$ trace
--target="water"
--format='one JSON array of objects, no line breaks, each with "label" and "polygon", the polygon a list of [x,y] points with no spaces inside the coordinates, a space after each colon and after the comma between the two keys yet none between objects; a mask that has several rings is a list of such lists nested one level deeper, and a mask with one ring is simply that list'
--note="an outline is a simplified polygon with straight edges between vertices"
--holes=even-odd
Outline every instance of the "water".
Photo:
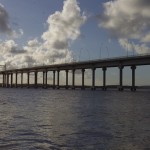
[{"label": "water", "polygon": [[46,89],[48,90],[38,89],[1,89],[0,90],[0,150],[73,150],[137,150],[146,150],[150,149],[150,92],[145,91],[135,92],[123,91],[125,92],[111,91],[104,92],[102,91],[93,91],[87,90],[83,91],[77,90],[54,90]]}]

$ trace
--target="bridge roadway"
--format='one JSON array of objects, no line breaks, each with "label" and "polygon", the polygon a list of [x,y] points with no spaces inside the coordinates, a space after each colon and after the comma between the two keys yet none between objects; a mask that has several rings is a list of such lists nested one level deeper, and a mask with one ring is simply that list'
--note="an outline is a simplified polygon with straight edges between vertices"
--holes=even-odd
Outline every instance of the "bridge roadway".
[{"label": "bridge roadway", "polygon": [[[47,80],[47,73],[50,71],[54,72],[53,73],[53,88],[58,88],[58,90],[61,86],[59,83],[60,78],[59,73],[61,71],[66,71],[66,83],[65,87],[66,89],[70,88],[75,89],[75,71],[80,68],[82,75],[82,82],[80,87],[83,89],[86,87],[84,83],[85,69],[91,69],[92,71],[92,78],[91,76],[92,82],[91,89],[94,90],[96,89],[95,82],[95,70],[98,68],[102,68],[103,74],[103,82],[102,89],[105,90],[107,89],[106,82],[106,74],[107,68],[114,67],[118,67],[120,76],[119,77],[119,85],[117,86],[119,91],[121,91],[124,89],[123,82],[123,68],[129,66],[131,67],[132,75],[132,80],[131,91],[135,91],[136,90],[135,81],[135,74],[136,66],[146,65],[150,65],[150,56],[149,54],[147,55],[142,55],[126,57],[122,57],[103,59],[93,60],[89,61],[75,62],[60,64],[47,65],[43,66],[38,66],[26,68],[14,69],[2,71],[0,71],[0,75],[2,75],[3,76],[2,87],[13,87],[18,87],[18,74],[21,74],[21,87],[23,87],[23,74],[26,73],[27,75],[27,84],[26,82],[27,87],[30,87],[30,73],[33,72],[35,76],[34,81],[34,87],[38,87],[38,74],[39,72],[43,72],[43,87],[46,88],[48,87]],[[68,85],[68,70],[72,70],[72,86]],[[13,76],[15,73],[15,86],[14,86],[13,81]],[[55,74],[57,73],[57,84],[56,82],[56,78]]]}]

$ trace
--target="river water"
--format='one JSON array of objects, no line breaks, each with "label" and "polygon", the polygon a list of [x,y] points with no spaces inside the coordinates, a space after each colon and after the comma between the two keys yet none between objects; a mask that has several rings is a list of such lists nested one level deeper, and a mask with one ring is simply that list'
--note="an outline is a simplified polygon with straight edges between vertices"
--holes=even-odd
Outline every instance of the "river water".
[{"label": "river water", "polygon": [[137,150],[150,150],[150,92],[146,91],[131,92],[129,91],[120,92],[116,91],[93,91],[87,90],[83,91],[77,90],[70,90],[34,89],[6,89],[0,88],[0,150],[73,150]]}]

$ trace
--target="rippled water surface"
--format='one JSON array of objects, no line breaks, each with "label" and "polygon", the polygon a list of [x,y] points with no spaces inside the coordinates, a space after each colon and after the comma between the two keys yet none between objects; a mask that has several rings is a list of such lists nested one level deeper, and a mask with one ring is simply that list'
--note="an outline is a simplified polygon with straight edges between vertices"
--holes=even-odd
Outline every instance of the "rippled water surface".
[{"label": "rippled water surface", "polygon": [[150,92],[144,91],[134,93],[127,91],[126,92],[110,91],[105,92],[101,91],[93,91],[87,90],[83,91],[77,90],[53,90],[49,89],[45,90],[41,89],[1,89],[0,90],[0,150],[56,150],[75,150],[82,150],[86,149],[97,150],[146,150],[150,149]]}]

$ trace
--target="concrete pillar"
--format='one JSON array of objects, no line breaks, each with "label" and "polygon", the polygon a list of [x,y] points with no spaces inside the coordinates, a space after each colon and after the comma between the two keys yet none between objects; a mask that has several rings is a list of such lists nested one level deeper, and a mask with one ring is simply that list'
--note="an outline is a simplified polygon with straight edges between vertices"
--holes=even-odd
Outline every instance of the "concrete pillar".
[{"label": "concrete pillar", "polygon": [[3,82],[2,87],[5,87],[5,73],[3,73]]},{"label": "concrete pillar", "polygon": [[47,77],[48,71],[46,69],[45,74],[45,88],[47,88],[47,84],[48,82]]},{"label": "concrete pillar", "polygon": [[47,70],[46,70],[44,71],[43,72],[43,88],[47,88]]},{"label": "concrete pillar", "polygon": [[68,89],[68,70],[66,70],[66,89]]},{"label": "concrete pillar", "polygon": [[75,89],[75,69],[73,69],[72,72],[72,89]]},{"label": "concrete pillar", "polygon": [[59,76],[60,70],[57,70],[57,89],[61,88],[59,86]]},{"label": "concrete pillar", "polygon": [[15,86],[17,89],[18,85],[18,73],[16,71],[16,81]]},{"label": "concrete pillar", "polygon": [[37,71],[34,72],[35,76],[35,82],[34,85],[35,83],[35,88],[37,88],[37,75],[38,75]]},{"label": "concrete pillar", "polygon": [[7,73],[5,73],[5,87],[7,87]]},{"label": "concrete pillar", "polygon": [[136,91],[135,82],[135,72],[136,66],[131,66],[132,72],[132,84],[131,91]]},{"label": "concrete pillar", "polygon": [[45,71],[43,71],[43,88],[45,88]]},{"label": "concrete pillar", "polygon": [[21,89],[23,86],[23,72],[21,72]]},{"label": "concrete pillar", "polygon": [[[53,72],[53,87],[55,90],[55,69]],[[59,74],[59,73],[58,72],[58,74]]]},{"label": "concrete pillar", "polygon": [[92,88],[90,89],[95,90],[95,72],[96,68],[92,68]]},{"label": "concrete pillar", "polygon": [[3,77],[3,72],[2,75],[2,84],[1,82],[3,88],[3,82],[4,78]]},{"label": "concrete pillar", "polygon": [[13,73],[11,73],[11,89],[13,86]]},{"label": "concrete pillar", "polygon": [[124,67],[123,66],[119,66],[120,73],[120,77],[119,80],[120,78],[119,85],[118,91],[119,89],[119,91],[123,91],[123,69]]},{"label": "concrete pillar", "polygon": [[102,68],[103,72],[103,88],[101,88],[105,91],[107,89],[106,86],[106,72],[107,68],[105,67]]},{"label": "concrete pillar", "polygon": [[7,89],[9,86],[9,73],[7,73]]},{"label": "concrete pillar", "polygon": [[28,70],[27,75],[27,88],[31,87],[30,86],[30,72]]},{"label": "concrete pillar", "polygon": [[84,82],[84,77],[85,69],[82,69],[82,89],[85,89]]},{"label": "concrete pillar", "polygon": [[5,72],[5,88],[7,85],[7,74]]}]

